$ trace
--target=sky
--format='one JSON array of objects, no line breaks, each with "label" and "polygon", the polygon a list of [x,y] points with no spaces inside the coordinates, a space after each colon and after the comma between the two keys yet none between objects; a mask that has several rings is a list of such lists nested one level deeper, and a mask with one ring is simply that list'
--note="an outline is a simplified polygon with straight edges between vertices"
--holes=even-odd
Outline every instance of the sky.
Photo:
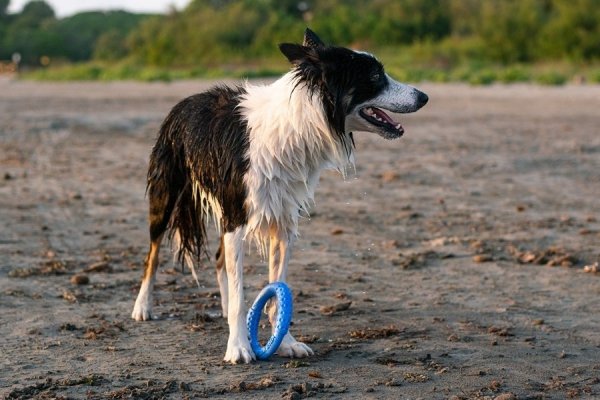
[{"label": "sky", "polygon": [[[63,17],[71,15],[81,11],[118,9],[136,12],[141,12],[164,13],[173,5],[179,10],[189,3],[190,0],[45,0],[54,10],[58,17]],[[21,11],[24,5],[31,0],[10,0],[9,12],[17,12]]]}]

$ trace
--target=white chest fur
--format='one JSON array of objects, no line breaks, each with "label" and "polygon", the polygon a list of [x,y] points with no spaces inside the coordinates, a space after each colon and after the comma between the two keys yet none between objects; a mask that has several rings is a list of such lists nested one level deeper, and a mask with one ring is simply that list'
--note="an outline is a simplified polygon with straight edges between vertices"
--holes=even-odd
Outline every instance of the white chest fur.
[{"label": "white chest fur", "polygon": [[337,169],[343,173],[349,162],[348,155],[328,126],[321,101],[317,94],[312,95],[302,84],[297,85],[293,75],[289,73],[269,86],[247,86],[247,94],[240,104],[241,111],[247,120],[249,135],[249,168],[244,178],[247,191],[246,208],[248,212],[248,220],[247,231],[257,242],[259,249],[264,250],[270,229],[275,228],[288,235],[297,235],[298,218],[302,212],[307,213],[314,200],[314,193],[321,171],[326,168]]}]

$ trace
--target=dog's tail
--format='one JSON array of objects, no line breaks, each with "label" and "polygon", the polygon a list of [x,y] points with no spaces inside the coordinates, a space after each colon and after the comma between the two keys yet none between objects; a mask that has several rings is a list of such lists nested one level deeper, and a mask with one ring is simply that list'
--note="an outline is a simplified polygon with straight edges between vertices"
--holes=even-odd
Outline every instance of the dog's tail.
[{"label": "dog's tail", "polygon": [[184,143],[185,143],[186,128],[185,124],[186,104],[185,100],[173,108],[161,126],[156,143],[151,153],[147,179],[147,190],[150,206],[150,232],[152,240],[163,235],[168,229],[168,236],[174,246],[174,253],[178,261],[182,264],[186,263],[191,269],[194,277],[197,281],[193,260],[199,261],[201,255],[205,250],[206,239],[205,223],[203,213],[198,212],[193,193],[193,184],[189,168],[186,163]]}]

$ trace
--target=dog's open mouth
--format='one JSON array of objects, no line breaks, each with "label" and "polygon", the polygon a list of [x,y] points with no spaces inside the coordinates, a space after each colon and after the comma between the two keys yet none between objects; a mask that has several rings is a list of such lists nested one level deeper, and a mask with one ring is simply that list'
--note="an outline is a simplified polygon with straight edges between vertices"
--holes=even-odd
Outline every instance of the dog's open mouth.
[{"label": "dog's open mouth", "polygon": [[371,124],[385,129],[394,133],[395,135],[400,136],[404,133],[404,129],[400,123],[396,122],[382,110],[375,107],[370,106],[361,109],[359,113],[361,117]]}]

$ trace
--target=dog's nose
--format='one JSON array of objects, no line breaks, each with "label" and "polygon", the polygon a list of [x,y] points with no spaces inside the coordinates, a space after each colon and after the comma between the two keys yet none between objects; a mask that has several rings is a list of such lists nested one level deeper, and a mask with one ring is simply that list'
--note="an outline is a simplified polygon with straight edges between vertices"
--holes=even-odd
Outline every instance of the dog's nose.
[{"label": "dog's nose", "polygon": [[423,107],[427,103],[429,99],[427,95],[424,93],[420,91],[418,91],[417,99],[417,103],[419,108]]}]

